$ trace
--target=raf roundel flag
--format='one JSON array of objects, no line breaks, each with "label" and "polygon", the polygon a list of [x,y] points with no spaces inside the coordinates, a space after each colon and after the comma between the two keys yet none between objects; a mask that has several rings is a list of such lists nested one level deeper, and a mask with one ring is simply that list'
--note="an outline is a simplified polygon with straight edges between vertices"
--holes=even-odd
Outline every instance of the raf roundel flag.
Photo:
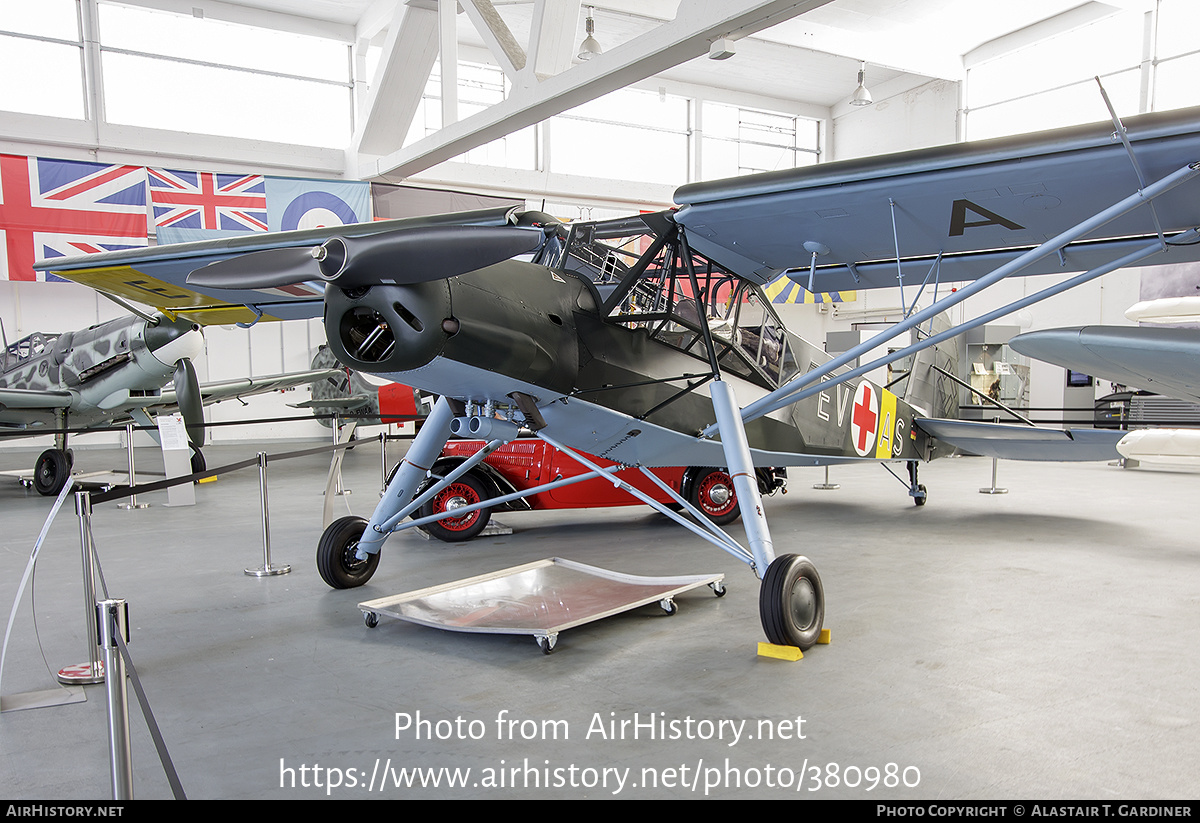
[{"label": "raf roundel flag", "polygon": [[268,177],[266,183],[268,224],[271,231],[288,231],[350,224],[371,221],[370,184],[362,181],[337,181]]},{"label": "raf roundel flag", "polygon": [[33,271],[32,266],[36,260],[147,246],[146,177],[145,167],[6,155],[0,155],[0,278],[16,281],[62,280],[51,274]]}]

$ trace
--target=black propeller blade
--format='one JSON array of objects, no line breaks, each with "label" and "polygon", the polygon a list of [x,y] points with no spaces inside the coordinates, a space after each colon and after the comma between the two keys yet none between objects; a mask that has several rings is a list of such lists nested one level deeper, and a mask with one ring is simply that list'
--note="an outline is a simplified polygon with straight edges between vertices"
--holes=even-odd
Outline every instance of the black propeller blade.
[{"label": "black propeller blade", "polygon": [[177,362],[174,374],[174,381],[177,403],[184,419],[189,439],[196,450],[204,444],[206,434],[202,398],[196,373],[190,359],[182,358]]},{"label": "black propeller blade", "polygon": [[188,284],[215,289],[240,289],[273,288],[320,279],[314,252],[319,250],[320,246],[303,246],[251,252],[207,265],[190,273],[187,278]]},{"label": "black propeller blade", "polygon": [[332,237],[320,246],[295,247],[254,252],[210,264],[194,271],[187,278],[189,284],[204,288],[229,289],[269,288],[315,280],[325,280],[349,288],[387,283],[410,284],[443,279],[479,269],[537,249],[544,240],[544,232],[539,228],[475,226],[433,226],[404,229],[357,237]]}]

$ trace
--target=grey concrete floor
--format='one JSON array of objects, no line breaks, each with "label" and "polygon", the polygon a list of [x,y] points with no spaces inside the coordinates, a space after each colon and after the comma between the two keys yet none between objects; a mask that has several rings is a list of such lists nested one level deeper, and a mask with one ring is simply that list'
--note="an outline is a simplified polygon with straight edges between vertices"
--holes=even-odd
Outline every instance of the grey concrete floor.
[{"label": "grey concrete floor", "polygon": [[[777,550],[809,554],[823,576],[832,641],[793,663],[758,657],[757,582],[744,566],[645,508],[505,515],[515,534],[452,547],[407,533],[390,538],[376,576],[361,590],[327,589],[314,567],[327,457],[273,463],[269,474],[273,561],[294,567],[287,576],[254,580],[242,571],[261,564],[257,471],[241,471],[200,487],[195,508],[164,508],[165,492],[146,495],[152,507],[135,513],[101,505],[93,517],[96,543],[110,594],[130,601],[133,658],[189,798],[400,798],[811,797],[876,799],[1059,798],[1195,798],[1200,753],[1197,647],[1200,643],[1199,475],[1098,465],[1000,463],[1001,497],[978,493],[990,480],[990,460],[945,459],[921,468],[930,504],[916,509],[898,481],[874,465],[834,468],[839,491],[816,491],[819,470],[792,470],[791,493],[766,501]],[[528,637],[459,634],[386,619],[366,629],[356,603],[551,556],[642,574],[725,572],[730,594],[718,600],[706,589],[681,597],[674,617],[652,606],[563,633],[557,653],[544,657]],[[84,703],[0,715],[0,798],[103,799],[110,797],[103,686],[90,686]],[[55,669],[84,659],[78,525],[69,504],[54,524],[14,625],[1,687],[5,697],[55,686],[41,655]],[[7,616],[32,545],[52,502],[3,479],[0,483],[0,605]],[[353,513],[369,515],[380,490],[378,446],[350,453],[345,474]],[[136,797],[171,796],[143,720],[132,710]],[[642,731],[615,740],[597,727],[650,718],[666,722],[667,739]],[[78,468],[121,466],[122,452],[80,450]],[[254,454],[254,446],[208,448],[209,467]],[[36,452],[0,448],[0,470],[31,466]],[[416,766],[438,787],[396,785]],[[418,716],[430,725],[397,732],[397,715]],[[504,735],[496,718],[524,721]],[[156,457],[148,450],[138,464],[153,469]],[[446,786],[457,768],[466,787]]]}]

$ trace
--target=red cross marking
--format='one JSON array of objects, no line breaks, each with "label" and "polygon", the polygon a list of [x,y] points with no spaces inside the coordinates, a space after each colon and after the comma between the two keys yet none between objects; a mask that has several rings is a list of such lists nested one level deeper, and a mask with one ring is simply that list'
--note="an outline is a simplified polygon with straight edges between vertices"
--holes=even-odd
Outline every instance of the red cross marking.
[{"label": "red cross marking", "polygon": [[852,422],[859,428],[857,449],[860,453],[866,451],[868,441],[874,437],[878,416],[871,402],[872,396],[870,388],[865,384],[861,384],[857,393],[853,413]]}]

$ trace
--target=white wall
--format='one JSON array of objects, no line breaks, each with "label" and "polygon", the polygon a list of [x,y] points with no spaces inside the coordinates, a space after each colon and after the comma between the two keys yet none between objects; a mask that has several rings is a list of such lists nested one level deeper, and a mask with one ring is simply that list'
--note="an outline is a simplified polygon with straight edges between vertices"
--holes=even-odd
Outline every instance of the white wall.
[{"label": "white wall", "polygon": [[856,108],[843,103],[834,109],[831,131],[829,160],[842,160],[953,143],[957,140],[957,121],[961,84],[952,81],[936,80],[914,88],[891,91],[886,83],[871,90],[875,102],[871,105]]}]

